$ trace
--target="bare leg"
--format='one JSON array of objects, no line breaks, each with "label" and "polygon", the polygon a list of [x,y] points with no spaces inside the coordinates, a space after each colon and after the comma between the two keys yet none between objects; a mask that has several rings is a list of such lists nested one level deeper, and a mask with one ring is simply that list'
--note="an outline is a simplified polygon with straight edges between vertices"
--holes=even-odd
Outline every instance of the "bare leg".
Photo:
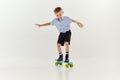
[{"label": "bare leg", "polygon": [[57,46],[58,52],[61,53],[62,53],[61,46],[62,45],[58,43]]},{"label": "bare leg", "polygon": [[66,51],[65,62],[69,62],[69,53],[68,55],[69,51],[69,42],[65,42]]},{"label": "bare leg", "polygon": [[69,52],[69,42],[65,42],[66,53],[67,52]]},{"label": "bare leg", "polygon": [[63,56],[61,48],[61,43],[60,45],[58,42],[57,47],[59,54],[59,59],[58,57],[57,61],[63,61]]}]

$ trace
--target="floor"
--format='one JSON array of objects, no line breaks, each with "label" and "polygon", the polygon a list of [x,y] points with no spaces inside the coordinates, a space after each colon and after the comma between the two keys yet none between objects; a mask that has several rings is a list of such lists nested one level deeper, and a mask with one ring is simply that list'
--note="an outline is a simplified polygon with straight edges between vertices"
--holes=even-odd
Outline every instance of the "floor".
[{"label": "floor", "polygon": [[[97,56],[92,57],[90,56],[80,56],[80,54],[71,54],[71,60],[74,64],[74,67],[72,68],[65,68],[65,65],[58,67],[57,68],[54,64],[55,60],[51,58],[55,56],[50,56],[50,59],[41,59],[37,57],[35,58],[31,56],[27,57],[13,56],[11,58],[9,57],[5,59],[6,58],[1,59],[1,62],[5,61],[3,62],[5,63],[1,63],[0,72],[0,80],[120,80],[120,67],[115,58],[113,59],[111,59],[110,55],[109,57]],[[13,60],[11,60],[12,58]],[[12,61],[14,60],[14,62]]]}]

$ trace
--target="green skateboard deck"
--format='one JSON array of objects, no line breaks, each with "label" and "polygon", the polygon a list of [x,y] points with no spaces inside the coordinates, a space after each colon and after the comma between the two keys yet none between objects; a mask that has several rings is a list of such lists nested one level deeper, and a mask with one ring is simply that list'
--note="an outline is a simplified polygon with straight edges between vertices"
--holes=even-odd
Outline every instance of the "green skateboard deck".
[{"label": "green skateboard deck", "polygon": [[55,59],[55,66],[62,66],[64,62],[66,68],[73,68],[74,64],[73,66],[73,62],[67,62],[61,61],[57,61],[57,59]]}]

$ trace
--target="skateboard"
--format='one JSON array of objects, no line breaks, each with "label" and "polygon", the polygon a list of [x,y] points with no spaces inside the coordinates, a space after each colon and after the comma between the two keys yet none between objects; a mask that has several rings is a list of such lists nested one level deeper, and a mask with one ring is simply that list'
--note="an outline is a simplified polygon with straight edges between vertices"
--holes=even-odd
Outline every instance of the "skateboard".
[{"label": "skateboard", "polygon": [[55,59],[55,65],[58,66],[62,66],[63,62],[64,61],[57,61],[57,59]]},{"label": "skateboard", "polygon": [[67,62],[61,61],[57,61],[57,59],[55,59],[55,66],[62,66],[63,64],[64,63],[65,63],[65,67],[68,68],[73,68],[74,64],[73,66],[73,62]]},{"label": "skateboard", "polygon": [[65,67],[68,68],[73,68],[74,64],[73,66],[73,62],[63,62],[65,63]]}]

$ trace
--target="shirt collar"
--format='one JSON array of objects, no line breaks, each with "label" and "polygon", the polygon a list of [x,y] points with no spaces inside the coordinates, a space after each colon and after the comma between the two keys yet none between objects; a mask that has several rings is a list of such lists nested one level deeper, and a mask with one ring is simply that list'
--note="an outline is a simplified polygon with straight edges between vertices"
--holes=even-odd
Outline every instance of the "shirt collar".
[{"label": "shirt collar", "polygon": [[60,20],[57,18],[58,21],[62,21],[64,17],[64,15],[61,20]]}]

